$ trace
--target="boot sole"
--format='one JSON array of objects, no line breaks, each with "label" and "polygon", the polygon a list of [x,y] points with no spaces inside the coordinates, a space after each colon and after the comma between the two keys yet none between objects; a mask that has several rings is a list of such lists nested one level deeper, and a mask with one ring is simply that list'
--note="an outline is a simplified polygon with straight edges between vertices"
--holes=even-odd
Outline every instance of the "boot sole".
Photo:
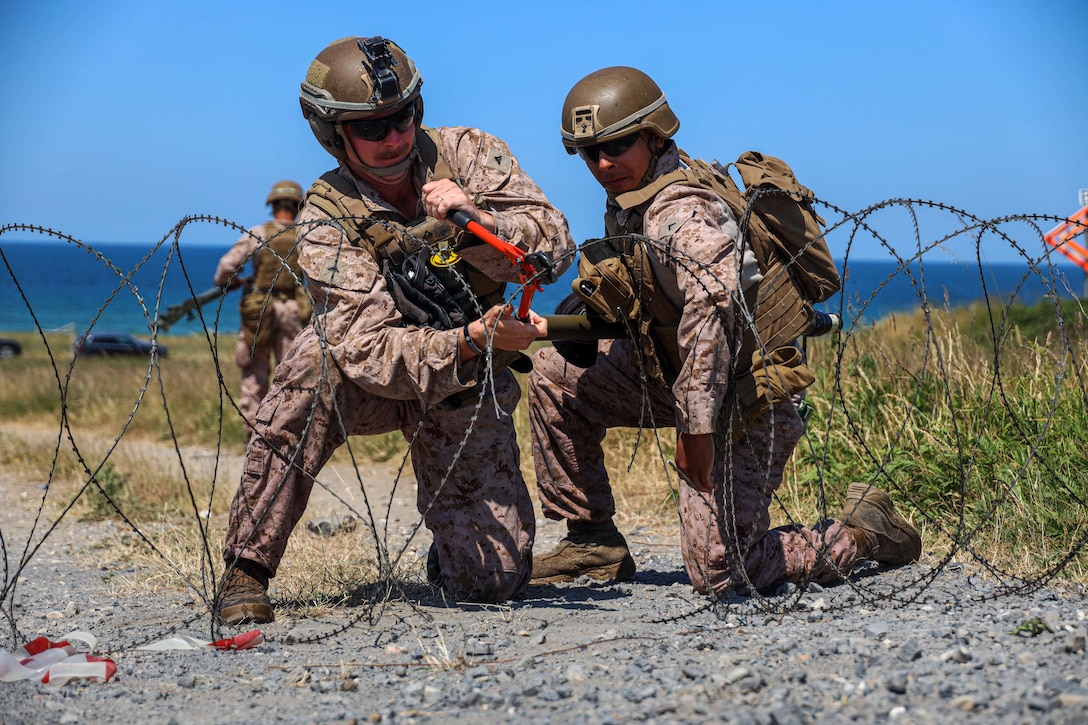
[{"label": "boot sole", "polygon": [[622,582],[630,580],[636,572],[636,568],[633,558],[628,555],[618,564],[588,569],[571,574],[559,574],[547,577],[534,577],[530,579],[530,585],[569,582],[574,581],[583,575],[599,581],[611,581]]},{"label": "boot sole", "polygon": [[248,624],[254,623],[259,624],[274,622],[274,613],[271,606],[263,603],[253,602],[248,602],[224,607],[220,609],[218,617],[221,624],[229,625]]}]

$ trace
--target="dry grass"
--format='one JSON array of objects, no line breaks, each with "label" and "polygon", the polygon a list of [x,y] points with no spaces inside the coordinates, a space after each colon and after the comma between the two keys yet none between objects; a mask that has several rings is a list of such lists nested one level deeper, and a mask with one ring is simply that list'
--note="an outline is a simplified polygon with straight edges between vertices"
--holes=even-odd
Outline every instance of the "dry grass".
[{"label": "dry grass", "polygon": [[[791,461],[773,513],[772,524],[813,523],[836,512],[850,480],[872,481],[888,490],[923,534],[928,557],[970,558],[967,548],[1014,575],[1031,577],[1060,562],[1084,532],[1088,491],[1080,442],[1088,420],[1084,400],[1088,353],[1083,339],[1066,351],[1052,338],[1023,338],[1017,329],[1003,333],[1001,350],[972,342],[988,319],[982,310],[935,312],[928,326],[919,316],[889,318],[872,327],[853,331],[838,348],[827,338],[809,341],[809,353],[819,377],[808,398],[815,409],[808,438]],[[148,535],[159,554],[135,538],[119,544],[129,557],[159,572],[131,586],[180,588],[190,581],[207,594],[207,557],[217,561],[226,509],[237,479],[242,437],[240,419],[229,403],[237,388],[237,372],[229,358],[234,339],[223,340],[214,356],[202,337],[166,338],[172,355],[155,368],[140,360],[81,360],[68,370],[69,339],[50,339],[48,348],[34,336],[24,336],[25,355],[5,364],[0,383],[0,470],[29,481],[53,480],[59,503],[69,501],[93,473]],[[367,594],[366,587],[386,577],[375,560],[373,543],[362,525],[354,535],[320,539],[299,527],[275,583],[276,597],[304,616]],[[674,431],[614,429],[604,438],[621,528],[673,541],[678,528],[674,502]],[[350,441],[358,461],[399,462],[406,448],[398,433]],[[525,397],[515,412],[523,472],[535,497]],[[420,551],[414,551],[393,575],[408,586],[424,586]],[[97,493],[86,492],[76,510],[87,517],[108,514]],[[1082,552],[1071,561],[1062,576],[1079,581],[1088,579],[1088,565]],[[207,550],[197,521],[200,513],[211,516]],[[351,459],[342,448],[332,463],[346,467]],[[435,654],[439,662],[458,660],[448,652]],[[175,452],[170,424],[182,449]]]},{"label": "dry grass", "polygon": [[[315,535],[301,525],[291,538],[281,567],[269,591],[277,605],[277,617],[317,618],[345,605],[374,605],[384,600],[390,579],[409,592],[428,588],[423,570],[426,551],[412,548],[391,572],[377,563],[372,537],[361,527],[352,532],[327,537]],[[207,524],[206,533],[190,519],[140,523],[139,530],[146,540],[119,526],[112,535],[84,553],[88,562],[105,569],[132,569],[133,573],[110,576],[109,583],[113,594],[129,596],[189,590],[197,597],[210,602],[214,595],[214,586],[223,570],[220,547],[225,535],[226,516],[215,516]]]}]

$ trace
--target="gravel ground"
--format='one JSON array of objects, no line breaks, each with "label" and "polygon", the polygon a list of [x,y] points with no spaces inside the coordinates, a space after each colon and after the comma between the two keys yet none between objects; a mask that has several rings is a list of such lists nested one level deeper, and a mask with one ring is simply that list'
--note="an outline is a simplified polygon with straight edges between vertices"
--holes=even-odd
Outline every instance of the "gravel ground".
[{"label": "gravel ground", "polygon": [[[289,618],[261,627],[266,642],[248,651],[143,651],[135,645],[181,633],[207,641],[213,636],[203,605],[189,593],[125,594],[112,577],[148,577],[155,572],[90,565],[72,552],[110,538],[116,525],[64,520],[23,572],[18,587],[3,602],[24,639],[15,643],[7,622],[0,643],[8,651],[40,634],[55,640],[74,630],[90,631],[119,668],[109,683],[82,680],[59,686],[30,682],[0,683],[0,720],[4,723],[73,723],[89,721],[165,723],[331,722],[746,723],[900,722],[905,723],[1088,723],[1088,656],[1084,650],[1088,597],[1083,590],[1048,589],[1010,594],[991,578],[958,563],[935,571],[932,560],[899,569],[860,568],[849,583],[827,588],[784,588],[772,598],[742,598],[713,608],[692,591],[674,542],[627,531],[640,570],[633,582],[612,585],[585,581],[536,587],[505,607],[459,606],[445,603],[424,585],[408,586],[407,594],[373,611],[364,600],[313,618]],[[0,485],[0,516],[9,578],[23,546],[30,508],[10,501],[18,486]],[[542,521],[537,546],[546,551],[563,534],[560,525]]]}]

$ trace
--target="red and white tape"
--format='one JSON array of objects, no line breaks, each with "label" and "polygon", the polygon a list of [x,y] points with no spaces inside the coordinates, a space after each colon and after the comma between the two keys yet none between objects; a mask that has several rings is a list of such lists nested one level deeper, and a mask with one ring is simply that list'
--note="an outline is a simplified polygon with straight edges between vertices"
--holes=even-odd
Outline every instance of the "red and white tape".
[{"label": "red and white tape", "polygon": [[43,683],[62,685],[73,679],[96,679],[106,682],[117,672],[116,664],[108,658],[78,652],[68,640],[77,640],[88,644],[90,650],[94,650],[97,641],[93,634],[77,631],[66,635],[64,640],[54,642],[44,637],[38,637],[13,652],[0,652],[0,681],[9,682],[39,678]]},{"label": "red and white tape", "polygon": [[[65,639],[55,642],[41,636],[12,652],[0,651],[0,682],[10,682],[40,678],[41,682],[56,685],[62,685],[74,679],[95,679],[106,682],[116,674],[117,666],[111,659],[77,651],[69,640],[74,640],[86,643],[89,651],[94,651],[98,639],[92,633],[77,631],[65,635]],[[220,650],[243,650],[255,647],[264,642],[263,634],[257,629],[236,636],[213,641],[200,640],[184,635],[175,636],[136,648],[153,651],[215,649]]]},{"label": "red and white tape", "polygon": [[209,647],[220,650],[243,650],[255,647],[264,642],[263,634],[258,630],[253,630],[236,636],[214,641],[204,641],[181,634],[136,648],[142,650],[162,651],[169,650],[191,650],[204,649]]}]

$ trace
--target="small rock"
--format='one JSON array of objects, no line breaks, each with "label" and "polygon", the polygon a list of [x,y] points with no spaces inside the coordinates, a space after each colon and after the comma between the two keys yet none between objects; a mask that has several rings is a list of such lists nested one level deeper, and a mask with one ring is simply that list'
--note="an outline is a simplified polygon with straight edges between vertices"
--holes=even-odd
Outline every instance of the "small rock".
[{"label": "small rock", "polygon": [[969,651],[966,647],[960,646],[944,652],[941,656],[941,661],[951,661],[959,663],[964,663],[969,662],[972,658]]},{"label": "small rock", "polygon": [[706,676],[703,669],[694,665],[686,665],[681,667],[682,674],[689,679],[695,680],[702,679]]},{"label": "small rock", "polygon": [[966,712],[970,712],[974,710],[976,706],[975,700],[970,696],[964,695],[951,700],[949,704],[951,708]]},{"label": "small rock", "polygon": [[922,650],[918,643],[915,639],[911,638],[905,641],[900,647],[897,655],[899,660],[903,662],[909,662],[918,659],[922,656]]},{"label": "small rock", "polygon": [[908,678],[906,672],[894,672],[889,674],[885,684],[888,690],[897,694],[905,694],[907,690]]},{"label": "small rock", "polygon": [[1080,653],[1085,651],[1086,647],[1086,639],[1088,639],[1088,635],[1085,628],[1079,627],[1069,631],[1065,647],[1066,651],[1072,653]]},{"label": "small rock", "polygon": [[1048,712],[1053,709],[1059,703],[1054,699],[1037,695],[1029,698],[1027,702],[1027,706],[1031,710],[1042,712]]},{"label": "small rock", "polygon": [[725,682],[728,684],[732,684],[750,675],[750,671],[746,668],[739,665],[728,672],[725,677]]},{"label": "small rock", "polygon": [[307,529],[313,534],[325,537],[329,537],[354,531],[357,524],[356,519],[350,515],[333,515],[333,516],[316,519],[307,522]]},{"label": "small rock", "polygon": [[565,669],[564,676],[567,682],[582,682],[586,680],[586,671],[583,665],[579,664],[571,664]]},{"label": "small rock", "polygon": [[1088,695],[1072,693],[1061,693],[1056,698],[1057,702],[1064,708],[1077,708],[1088,709]]},{"label": "small rock", "polygon": [[883,640],[889,631],[888,623],[880,620],[879,620],[868,623],[863,629],[863,634],[867,637],[878,640]]}]

